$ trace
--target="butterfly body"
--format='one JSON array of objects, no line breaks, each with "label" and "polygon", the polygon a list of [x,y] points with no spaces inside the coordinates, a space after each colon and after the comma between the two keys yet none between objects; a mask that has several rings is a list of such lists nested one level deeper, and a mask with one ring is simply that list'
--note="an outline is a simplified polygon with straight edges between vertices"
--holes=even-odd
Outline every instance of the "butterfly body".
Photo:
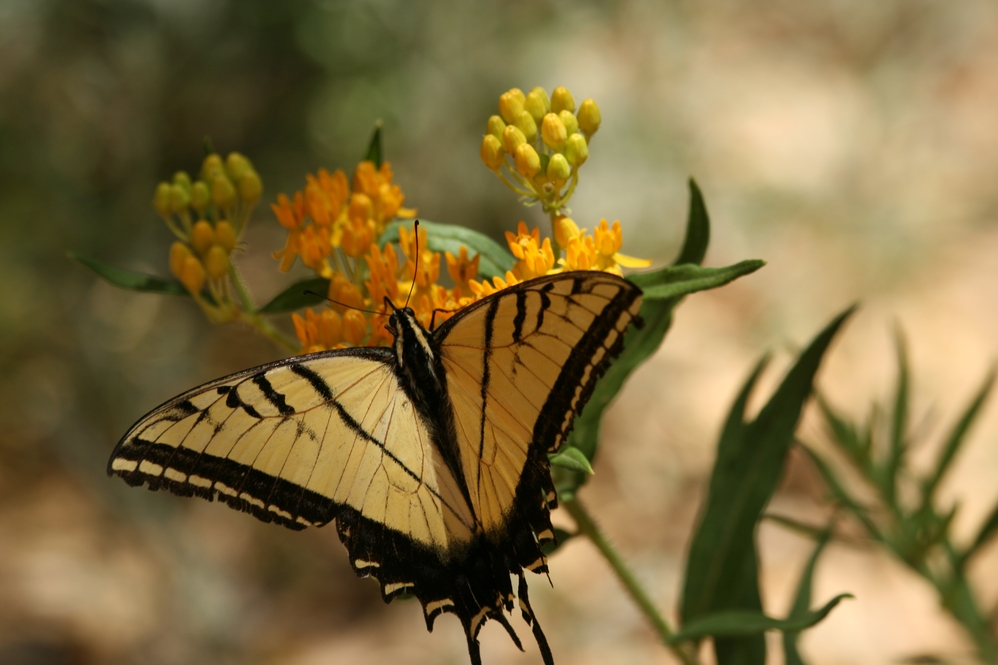
[{"label": "butterfly body", "polygon": [[[431,331],[422,328],[410,308],[394,309],[388,324],[395,337],[392,348],[357,348],[322,352],[279,361],[205,384],[153,410],[132,427],[113,452],[107,469],[130,484],[219,500],[266,521],[297,529],[335,522],[356,574],[378,579],[385,601],[406,593],[420,599],[429,630],[441,612],[457,614],[465,630],[472,663],[481,663],[477,634],[488,618],[498,621],[520,645],[504,613],[512,611],[516,599],[548,665],[553,658],[528,601],[524,571],[547,572],[542,546],[554,539],[549,510],[557,505],[547,455],[561,446],[599,377],[622,347],[625,328],[636,322],[641,290],[620,278],[599,272],[565,273],[524,282],[476,302]],[[520,578],[515,596],[510,575]]]}]

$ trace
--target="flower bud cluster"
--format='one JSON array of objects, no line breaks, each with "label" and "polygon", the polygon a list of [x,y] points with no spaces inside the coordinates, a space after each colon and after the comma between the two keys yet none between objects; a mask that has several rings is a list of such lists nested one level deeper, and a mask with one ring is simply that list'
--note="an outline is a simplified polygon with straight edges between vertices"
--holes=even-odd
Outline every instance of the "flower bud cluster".
[{"label": "flower bud cluster", "polygon": [[[185,171],[178,171],[170,182],[161,182],[155,190],[153,205],[177,238],[170,248],[170,270],[214,320],[227,320],[232,318],[238,306],[231,299],[229,277],[232,268],[231,255],[246,226],[252,209],[262,196],[262,182],[249,159],[234,151],[223,160],[220,154],[212,153],[205,157],[196,181]],[[206,286],[208,298],[204,298]]]},{"label": "flower bud cluster", "polygon": [[601,120],[599,106],[590,98],[577,105],[571,93],[566,87],[557,87],[549,97],[544,88],[536,87],[526,95],[516,87],[502,94],[499,99],[499,114],[489,118],[479,153],[483,162],[514,191],[534,202],[540,202],[547,213],[556,214],[567,204],[578,181],[578,172],[589,156],[589,142],[599,127]]}]

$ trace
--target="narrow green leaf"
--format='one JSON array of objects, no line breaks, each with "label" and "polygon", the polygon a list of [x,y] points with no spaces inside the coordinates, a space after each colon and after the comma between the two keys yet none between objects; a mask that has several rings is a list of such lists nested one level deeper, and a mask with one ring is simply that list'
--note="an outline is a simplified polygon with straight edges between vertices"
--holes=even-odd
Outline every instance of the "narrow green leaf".
[{"label": "narrow green leaf", "polygon": [[910,383],[906,344],[900,329],[897,329],[896,336],[898,375],[895,396],[894,408],[892,414],[890,450],[881,475],[881,483],[885,497],[892,507],[897,506],[897,478],[902,465],[906,446],[909,391]]},{"label": "narrow green leaf", "polygon": [[730,266],[718,268],[706,268],[690,264],[666,267],[650,273],[629,275],[629,280],[641,287],[646,300],[656,300],[678,298],[696,292],[720,287],[738,278],[756,271],[766,264],[763,260],[747,260]]},{"label": "narrow green leaf", "polygon": [[[839,328],[852,312],[851,307],[833,320],[806,348],[772,397],[753,422],[744,422],[745,405],[765,362],[759,363],[733,405],[722,432],[705,506],[688,555],[681,611],[684,626],[719,611],[758,609],[758,583],[755,562],[755,527],[778,482],[803,407],[811,393],[813,380],[824,354]],[[750,638],[735,646],[724,646],[724,652],[752,652],[753,663],[764,654],[764,645],[759,638]],[[722,650],[715,644],[719,665],[734,662],[734,658],[722,657]]]},{"label": "narrow green leaf", "polygon": [[683,246],[679,255],[673,265],[688,264],[702,265],[708,246],[710,237],[710,229],[709,218],[701,191],[694,179],[689,178],[690,199],[686,233]]},{"label": "narrow green leaf", "polygon": [[260,309],[258,313],[270,314],[292,312],[307,307],[317,306],[323,303],[324,299],[320,296],[306,294],[304,291],[308,290],[323,294],[327,293],[329,289],[329,280],[324,278],[312,278],[295,283],[288,287]]},{"label": "narrow green leaf", "polygon": [[364,159],[373,162],[376,168],[380,168],[384,158],[383,154],[382,135],[382,121],[378,120],[375,124],[375,128],[373,133],[366,153]]},{"label": "narrow green leaf", "polygon": [[549,456],[549,461],[551,465],[561,467],[573,471],[585,473],[592,476],[594,473],[589,461],[579,449],[570,445],[564,447],[555,454]]},{"label": "narrow green leaf", "polygon": [[995,505],[985,521],[983,523],[977,535],[971,545],[966,549],[961,558],[963,565],[986,544],[998,531],[998,505]]},{"label": "narrow green leaf", "polygon": [[70,252],[68,257],[88,268],[109,283],[120,288],[134,291],[156,293],[170,295],[189,296],[188,291],[177,281],[164,279],[159,277],[125,269],[110,265],[94,259]]},{"label": "narrow green leaf", "polygon": [[824,619],[843,599],[855,597],[850,594],[840,594],[832,599],[822,607],[799,616],[782,620],[766,616],[760,612],[729,610],[712,613],[687,624],[684,628],[669,639],[669,643],[674,644],[686,641],[697,640],[707,637],[741,637],[759,635],[767,631],[773,630],[798,632],[815,625]]},{"label": "narrow green leaf", "polygon": [[869,461],[867,457],[868,448],[862,440],[857,427],[837,413],[819,393],[816,398],[824,419],[826,428],[830,437],[846,454],[852,461],[862,468],[866,468]]},{"label": "narrow green leaf", "polygon": [[[832,530],[831,526],[821,534],[810,558],[800,578],[794,603],[787,619],[797,619],[807,616],[811,602],[813,576],[818,559],[824,548],[831,538]],[[805,664],[797,649],[797,640],[799,636],[799,631],[791,630],[785,630],[783,634],[783,642],[786,665],[805,665]]]},{"label": "narrow green leaf", "polygon": [[554,542],[549,542],[542,547],[542,551],[546,556],[550,556],[559,549],[567,542],[579,534],[576,532],[570,532],[558,527],[553,527],[555,538]]},{"label": "narrow green leaf", "polygon": [[835,501],[843,505],[864,525],[871,537],[881,543],[883,539],[879,530],[870,518],[868,509],[863,506],[855,500],[845,491],[844,487],[825,460],[819,456],[806,446],[800,446],[812,460],[831,492]]},{"label": "narrow green leaf", "polygon": [[933,495],[964,440],[967,432],[980,411],[992,388],[996,377],[996,369],[992,368],[971,403],[953,428],[939,457],[932,476],[927,480],[923,488],[923,502],[927,505],[931,505]]},{"label": "narrow green leaf", "polygon": [[[515,265],[515,258],[503,247],[487,236],[476,231],[459,226],[439,223],[419,219],[420,226],[427,229],[427,242],[433,251],[442,253],[448,251],[457,256],[461,245],[467,247],[470,256],[480,254],[479,279],[489,279],[502,276]],[[399,239],[399,227],[404,226],[411,231],[415,220],[396,220],[387,226],[379,241],[379,245],[383,246],[387,243],[396,243]]]}]

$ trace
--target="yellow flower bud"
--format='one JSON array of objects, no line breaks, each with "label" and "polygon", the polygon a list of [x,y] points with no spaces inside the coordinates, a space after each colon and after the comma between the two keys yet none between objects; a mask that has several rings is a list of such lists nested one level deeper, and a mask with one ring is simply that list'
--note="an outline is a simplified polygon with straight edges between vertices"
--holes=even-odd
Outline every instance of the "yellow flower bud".
[{"label": "yellow flower bud", "polygon": [[574,112],[576,107],[574,98],[566,87],[557,87],[553,92],[551,98],[551,112],[558,113],[563,110]]},{"label": "yellow flower bud", "polygon": [[191,235],[191,244],[198,254],[204,255],[215,241],[216,235],[212,226],[207,220],[200,220],[194,224]]},{"label": "yellow flower bud", "polygon": [[223,220],[218,222],[215,228],[215,242],[228,252],[231,252],[234,248],[237,240],[235,230],[228,221]]},{"label": "yellow flower bud", "polygon": [[579,132],[579,126],[576,117],[570,112],[566,110],[562,110],[558,114],[559,119],[561,119],[566,128],[567,135],[571,135]]},{"label": "yellow flower bud", "polygon": [[204,264],[208,274],[214,279],[220,279],[226,275],[229,269],[229,263],[228,254],[222,246],[215,244],[211,246],[206,255]]},{"label": "yellow flower bud", "polygon": [[482,142],[480,152],[481,158],[488,168],[494,171],[498,171],[503,164],[505,155],[502,145],[497,137],[490,133],[484,136]]},{"label": "yellow flower bud", "polygon": [[601,111],[593,99],[585,99],[582,103],[579,109],[578,116],[578,121],[580,129],[587,138],[593,135],[599,128],[601,121]]},{"label": "yellow flower bud", "polygon": [[558,216],[554,221],[553,228],[555,240],[558,246],[562,248],[566,248],[572,239],[581,236],[581,231],[575,222],[571,218],[564,216]]},{"label": "yellow flower bud", "polygon": [[198,180],[193,185],[191,189],[191,206],[199,213],[203,213],[207,208],[211,201],[210,193],[207,185],[204,181]]},{"label": "yellow flower bud", "polygon": [[515,166],[517,171],[522,175],[530,179],[540,171],[540,158],[533,146],[528,143],[522,143],[517,148],[514,157]]},{"label": "yellow flower bud", "polygon": [[574,133],[567,138],[564,153],[568,162],[572,167],[577,168],[583,164],[588,158],[588,145],[583,135],[578,133]]},{"label": "yellow flower bud", "polygon": [[227,157],[225,163],[225,168],[230,179],[234,182],[239,182],[243,175],[253,168],[247,158],[238,152],[232,152]]},{"label": "yellow flower bud", "polygon": [[178,213],[184,212],[187,208],[190,202],[190,198],[188,193],[182,185],[173,184],[175,185],[170,186],[170,207],[173,212]]},{"label": "yellow flower bud", "polygon": [[212,200],[216,207],[223,209],[227,208],[235,203],[236,196],[236,192],[232,182],[228,178],[224,172],[218,172],[213,179],[211,191],[212,195]]},{"label": "yellow flower bud", "polygon": [[557,114],[553,113],[549,113],[544,116],[541,129],[541,132],[544,143],[553,150],[559,150],[563,147],[567,137],[567,130],[563,122]]},{"label": "yellow flower bud", "polygon": [[523,132],[515,125],[508,125],[503,133],[502,142],[503,147],[507,154],[515,154],[517,147],[526,142],[526,138]]},{"label": "yellow flower bud", "polygon": [[200,292],[204,284],[206,277],[204,268],[199,260],[194,255],[188,255],[184,261],[180,276],[180,280],[185,287],[190,292],[196,294]]},{"label": "yellow flower bud", "polygon": [[184,243],[176,240],[171,246],[169,260],[170,270],[178,279],[182,279],[186,259],[191,256],[190,248]]},{"label": "yellow flower bud", "polygon": [[345,342],[351,346],[357,346],[363,342],[367,333],[367,326],[363,314],[355,310],[350,309],[343,314],[342,321],[342,335]]},{"label": "yellow flower bud", "polygon": [[190,197],[191,189],[191,181],[189,175],[184,171],[179,171],[174,174],[173,180],[173,184],[182,187],[188,194]]},{"label": "yellow flower bud", "polygon": [[546,172],[548,178],[557,184],[562,183],[570,177],[571,173],[571,167],[564,155],[557,153],[551,156]]},{"label": "yellow flower bud", "polygon": [[202,164],[201,175],[201,179],[207,182],[212,182],[215,176],[223,171],[223,165],[221,156],[216,153],[209,154],[211,155],[206,156]]},{"label": "yellow flower bud", "polygon": [[535,123],[540,123],[545,115],[551,110],[551,103],[545,90],[540,87],[535,87],[527,96],[524,105],[525,110],[529,112],[535,121]]},{"label": "yellow flower bud", "polygon": [[171,199],[172,197],[172,188],[170,184],[166,182],[160,182],[155,191],[153,202],[154,207],[160,215],[167,217],[172,211]]},{"label": "yellow flower bud", "polygon": [[508,124],[512,124],[523,109],[524,105],[524,96],[521,90],[514,88],[500,96],[499,103],[499,109],[501,118]]},{"label": "yellow flower bud", "polygon": [[530,113],[524,110],[517,116],[515,124],[522,132],[528,142],[533,142],[537,134],[537,126],[533,118]]},{"label": "yellow flower bud", "polygon": [[506,126],[506,124],[500,116],[496,115],[491,115],[488,121],[487,128],[487,133],[492,135],[499,139],[502,137],[502,133]]},{"label": "yellow flower bud", "polygon": [[256,204],[262,196],[262,182],[258,174],[251,167],[245,171],[242,176],[238,181],[239,185],[239,195],[242,201],[250,205]]}]

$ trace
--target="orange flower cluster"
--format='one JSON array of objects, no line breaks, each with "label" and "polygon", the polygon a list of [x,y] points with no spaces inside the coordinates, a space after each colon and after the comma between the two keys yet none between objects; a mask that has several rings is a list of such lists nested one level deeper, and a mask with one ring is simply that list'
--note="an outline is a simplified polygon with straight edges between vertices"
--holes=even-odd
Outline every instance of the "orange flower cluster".
[{"label": "orange flower cluster", "polygon": [[457,257],[448,252],[445,257],[447,270],[454,284],[450,289],[439,284],[441,261],[440,253],[429,250],[425,228],[418,231],[418,255],[416,236],[403,227],[399,227],[399,245],[404,263],[392,244],[387,244],[382,251],[375,242],[362,257],[367,275],[360,287],[340,272],[334,272],[330,281],[329,297],[337,302],[317,314],[310,309],[305,312],[305,318],[293,313],[294,326],[304,353],[358,345],[389,346],[393,339],[386,327],[391,312],[385,300],[389,300],[398,308],[407,302],[423,326],[431,329],[474,300],[470,286],[477,275],[479,256],[469,259],[466,248],[462,247]]},{"label": "orange flower cluster", "polygon": [[379,238],[388,222],[397,216],[412,217],[416,211],[402,208],[404,197],[400,187],[393,183],[393,174],[389,162],[384,162],[378,170],[371,161],[363,161],[356,167],[351,184],[341,169],[332,174],[322,168],[315,176],[308,174],[306,188],[295,193],[291,199],[281,193],[272,208],[280,224],[289,230],[285,247],[274,255],[281,263],[281,271],[289,270],[297,257],[309,268],[330,279],[343,256],[359,261],[371,244]]}]

